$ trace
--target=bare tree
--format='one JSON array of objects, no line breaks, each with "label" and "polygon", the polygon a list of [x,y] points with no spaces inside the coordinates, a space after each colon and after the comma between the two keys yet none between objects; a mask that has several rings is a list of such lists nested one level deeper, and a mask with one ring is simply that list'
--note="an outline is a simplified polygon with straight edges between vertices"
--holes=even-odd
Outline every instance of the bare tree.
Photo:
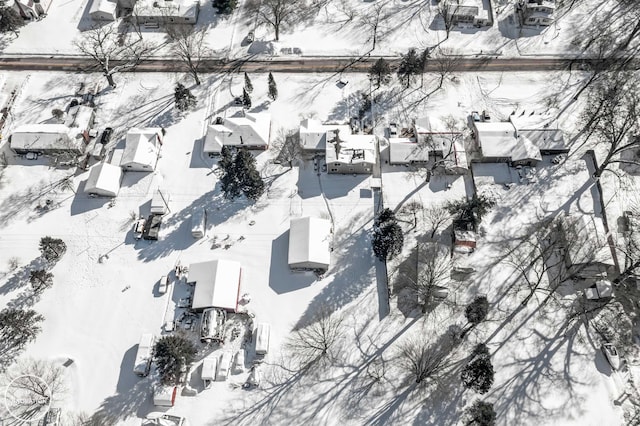
[{"label": "bare tree", "polygon": [[201,84],[199,77],[199,69],[203,60],[212,53],[208,46],[205,37],[207,32],[203,29],[197,29],[192,25],[167,25],[166,29],[170,44],[171,52],[183,61],[197,86]]},{"label": "bare tree", "polygon": [[288,164],[290,169],[292,168],[295,162],[299,161],[302,157],[303,152],[300,140],[300,135],[298,129],[291,129],[287,130],[282,128],[278,130],[276,138],[274,139],[272,143],[279,152],[277,157],[277,161]]},{"label": "bare tree", "polygon": [[321,361],[326,361],[331,362],[335,359],[339,340],[344,336],[345,330],[343,323],[343,318],[339,315],[333,314],[328,307],[322,306],[314,315],[308,324],[293,331],[292,336],[287,343],[287,347],[291,354],[299,358],[302,366],[307,367]]},{"label": "bare tree", "polygon": [[424,209],[423,205],[420,201],[412,200],[402,206],[398,213],[402,216],[406,215],[412,218],[411,224],[412,222],[412,228],[416,228],[418,220],[418,213]]},{"label": "bare tree", "polygon": [[445,228],[452,219],[451,215],[447,209],[442,205],[435,204],[431,204],[426,208],[424,210],[424,216],[428,226],[431,231],[430,238],[432,241],[436,234],[441,228]]},{"label": "bare tree", "polygon": [[90,57],[94,62],[96,67],[103,73],[111,87],[115,88],[116,84],[114,79],[114,75],[119,72],[134,69],[141,61],[150,56],[155,48],[153,45],[142,39],[141,34],[134,42],[120,43],[118,40],[119,36],[116,26],[102,26],[84,32],[80,38],[74,41],[74,45],[78,48],[81,53]]},{"label": "bare tree", "polygon": [[459,335],[459,330],[448,330],[435,341],[431,342],[425,337],[408,339],[400,345],[399,354],[400,365],[405,368],[415,380],[415,384],[420,384],[432,382],[438,380],[450,365],[449,359],[453,351],[460,342]]},{"label": "bare tree", "polygon": [[[606,153],[601,161],[594,174],[594,178],[599,178],[605,170],[610,170],[611,165],[616,163],[640,165],[640,162],[635,159],[640,148],[640,137],[638,133],[640,129],[640,96],[632,85],[634,80],[626,80],[632,76],[625,74],[612,79],[606,79],[598,83],[594,91],[590,94],[587,106],[582,114],[582,118],[585,128],[590,127],[587,138],[594,137],[597,143],[606,148]],[[622,154],[633,150],[637,151],[629,158],[623,158]]]},{"label": "bare tree", "polygon": [[426,313],[434,304],[446,297],[448,292],[447,285],[450,280],[451,268],[452,266],[449,251],[446,246],[438,243],[423,243],[416,246],[416,261],[414,265],[404,263],[398,272],[400,278],[411,291],[416,298],[419,306],[421,307],[422,313]]},{"label": "bare tree", "polygon": [[369,28],[371,32],[371,36],[369,38],[372,42],[372,46],[371,51],[375,50],[377,41],[378,41],[380,25],[382,24],[387,17],[388,16],[382,13],[385,7],[385,3],[381,2],[379,3],[374,3],[369,13],[362,15],[360,19],[361,23],[365,26]]},{"label": "bare tree", "polygon": [[256,15],[256,19],[259,24],[264,24],[272,27],[275,33],[275,41],[279,41],[280,33],[284,26],[293,24],[294,19],[304,13],[306,6],[305,0],[250,0],[247,6],[249,13]]},{"label": "bare tree", "polygon": [[446,35],[445,39],[442,41],[446,41],[449,37],[450,32],[456,23],[455,18],[455,14],[459,7],[459,3],[453,3],[449,0],[444,0],[437,4],[437,15],[443,19]]},{"label": "bare tree", "polygon": [[438,90],[442,88],[445,78],[455,71],[460,62],[460,57],[456,53],[451,50],[447,49],[440,49],[439,52],[440,52],[434,59],[436,66],[436,71],[439,76],[439,81],[436,90]]}]

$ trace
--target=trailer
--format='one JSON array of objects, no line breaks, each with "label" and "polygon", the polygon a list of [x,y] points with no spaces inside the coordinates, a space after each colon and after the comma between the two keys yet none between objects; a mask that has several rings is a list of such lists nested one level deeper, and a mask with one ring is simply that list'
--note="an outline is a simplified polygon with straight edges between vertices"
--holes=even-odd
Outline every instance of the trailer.
[{"label": "trailer", "polygon": [[269,349],[270,333],[270,324],[266,323],[259,323],[256,330],[256,342],[255,349],[256,355],[266,355]]},{"label": "trailer", "polygon": [[155,340],[155,336],[150,333],[146,333],[142,335],[139,343],[134,366],[134,373],[142,377],[146,376],[149,374],[152,358],[152,351]]},{"label": "trailer", "polygon": [[217,358],[213,355],[208,355],[203,361],[202,366],[201,377],[204,383],[205,389],[208,389],[211,385],[212,382],[216,380]]},{"label": "trailer", "polygon": [[158,215],[162,215],[166,214],[169,210],[168,205],[170,197],[168,192],[158,189],[154,193],[151,202],[150,210],[151,214]]}]

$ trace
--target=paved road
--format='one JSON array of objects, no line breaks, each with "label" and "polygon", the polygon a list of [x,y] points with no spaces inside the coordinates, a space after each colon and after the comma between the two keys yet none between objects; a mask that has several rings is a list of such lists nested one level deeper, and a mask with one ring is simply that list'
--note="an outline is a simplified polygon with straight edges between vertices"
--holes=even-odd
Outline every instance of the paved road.
[{"label": "paved road", "polygon": [[[237,59],[226,62],[218,59],[202,61],[201,72],[227,72],[232,71],[265,72],[366,72],[377,58],[323,58],[299,57],[297,58],[275,58],[271,60],[259,59]],[[480,57],[463,57],[458,59],[453,70],[458,72],[471,71],[543,71],[562,70],[587,66],[603,67],[607,65],[600,60],[533,57],[525,57],[507,58],[482,56]],[[64,71],[96,71],[91,60],[83,57],[1,57],[0,62],[0,70],[41,70]],[[154,59],[144,61],[135,69],[140,72],[164,72],[185,71],[184,63],[175,59]],[[440,65],[436,59],[430,59],[425,71],[437,71]],[[629,64],[629,68],[638,69],[638,60]],[[392,66],[397,66],[399,59],[388,59]],[[112,61],[112,65],[116,65],[118,61]]]}]

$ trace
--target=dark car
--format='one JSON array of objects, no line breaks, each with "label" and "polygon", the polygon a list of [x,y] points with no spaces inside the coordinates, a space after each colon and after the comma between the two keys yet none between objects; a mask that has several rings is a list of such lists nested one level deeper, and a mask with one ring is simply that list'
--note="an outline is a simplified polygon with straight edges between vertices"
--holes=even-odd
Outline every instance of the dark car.
[{"label": "dark car", "polygon": [[158,215],[150,215],[147,220],[144,228],[143,235],[143,239],[148,240],[158,240],[159,233],[162,221],[162,216]]},{"label": "dark car", "polygon": [[100,143],[103,144],[107,144],[109,141],[113,132],[113,130],[111,127],[107,127],[102,133],[100,140]]}]

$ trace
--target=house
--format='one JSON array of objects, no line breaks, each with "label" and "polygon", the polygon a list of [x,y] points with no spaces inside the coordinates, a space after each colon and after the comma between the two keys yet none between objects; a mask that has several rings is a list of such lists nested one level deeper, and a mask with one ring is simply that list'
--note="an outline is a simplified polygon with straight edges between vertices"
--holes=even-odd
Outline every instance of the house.
[{"label": "house", "polygon": [[565,154],[570,151],[564,137],[563,132],[559,128],[556,120],[551,121],[542,115],[533,113],[527,114],[521,113],[510,115],[509,120],[517,130],[518,134],[524,136],[539,149],[542,155],[550,155]]},{"label": "house", "polygon": [[187,281],[189,283],[195,283],[195,286],[192,303],[192,310],[201,311],[207,308],[218,308],[233,312],[237,312],[241,283],[241,266],[239,262],[227,260],[216,260],[191,264],[189,267]]},{"label": "house", "polygon": [[584,214],[582,215],[562,216],[558,223],[558,233],[560,244],[563,248],[565,264],[569,274],[575,277],[584,279],[605,277],[615,272],[616,264],[608,241],[608,237],[601,218]]},{"label": "house", "polygon": [[518,0],[515,4],[516,15],[522,25],[529,26],[550,26],[554,21],[553,13],[554,14],[556,5],[554,0]]},{"label": "house", "polygon": [[269,144],[271,123],[271,115],[268,113],[252,113],[244,112],[240,115],[222,119],[223,118],[216,119],[216,123],[208,126],[203,149],[204,153],[215,155],[220,154],[223,146],[244,147],[251,149],[259,149],[266,150]]},{"label": "house", "polygon": [[301,121],[299,130],[300,142],[303,151],[313,153],[324,153],[326,149],[326,140],[327,132],[336,130],[342,135],[348,135],[352,133],[350,125],[344,124],[324,124],[316,119],[308,118]]},{"label": "house", "polygon": [[62,154],[80,154],[85,150],[82,138],[72,138],[70,135],[70,129],[63,124],[28,124],[17,127],[12,133],[10,137],[10,148],[18,154],[25,154],[29,152],[36,152],[43,155]]},{"label": "house", "polygon": [[527,165],[532,166],[538,163],[542,158],[539,149],[526,137],[519,136],[514,126],[511,122],[473,122],[476,142],[482,153],[482,161],[487,162],[507,162],[513,165]]},{"label": "house", "polygon": [[11,7],[18,12],[23,19],[32,20],[37,20],[45,17],[51,4],[51,0],[10,0],[3,5],[6,7]]},{"label": "house", "polygon": [[465,0],[465,4],[461,4],[459,0],[450,0],[445,4],[446,12],[445,20],[452,25],[465,24],[470,24],[478,27],[485,26],[493,26],[493,17],[490,2],[485,3],[483,0]]},{"label": "house", "polygon": [[340,132],[335,130],[327,132],[327,142],[325,152],[325,159],[329,173],[349,174],[353,173],[360,174],[371,174],[377,161],[377,155],[376,140],[374,135],[348,135],[342,136]]},{"label": "house", "polygon": [[389,138],[389,164],[395,165],[406,164],[412,164],[416,163],[423,164],[428,162],[430,148],[424,144],[418,143],[415,138],[401,137]]},{"label": "house", "polygon": [[107,0],[93,0],[89,13],[90,17],[95,21],[115,21],[117,17],[117,3]]},{"label": "house", "polygon": [[126,171],[154,171],[162,143],[162,133],[160,128],[131,128],[126,135],[126,142],[120,165]]},{"label": "house", "polygon": [[95,115],[94,109],[85,105],[77,105],[70,108],[69,109],[65,117],[64,125],[69,128],[71,132],[77,135],[82,135],[87,142],[89,140],[88,133],[93,126]]},{"label": "house", "polygon": [[288,259],[289,268],[294,269],[321,270],[326,271],[330,265],[331,237],[331,225],[330,220],[312,217],[303,217],[290,220],[289,240]]},{"label": "house", "polygon": [[191,0],[137,0],[135,4],[135,16],[138,23],[150,27],[157,27],[161,24],[196,24],[199,12],[199,2]]},{"label": "house", "polygon": [[122,178],[122,168],[106,163],[100,163],[92,167],[85,185],[84,192],[90,195],[96,196],[113,197],[117,196]]}]

